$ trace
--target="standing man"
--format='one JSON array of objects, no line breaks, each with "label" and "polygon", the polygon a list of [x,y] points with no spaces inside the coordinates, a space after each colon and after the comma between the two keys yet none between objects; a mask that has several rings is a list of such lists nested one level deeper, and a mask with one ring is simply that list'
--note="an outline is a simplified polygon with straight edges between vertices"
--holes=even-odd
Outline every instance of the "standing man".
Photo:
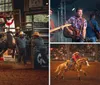
[{"label": "standing man", "polygon": [[[40,64],[39,66],[39,61],[37,60],[38,56],[40,61],[41,60],[45,62],[45,65],[48,65],[48,61],[47,52],[47,48],[44,43],[44,40],[40,37],[40,33],[38,32],[34,32],[32,36],[33,38],[32,39],[33,49],[34,53],[33,51],[34,55],[34,68],[39,68]],[[41,66],[43,66],[43,62],[42,61]],[[39,54],[41,54],[41,56],[39,58]]]},{"label": "standing man", "polygon": [[17,37],[16,42],[18,49],[18,54],[19,52],[18,59],[18,63],[22,62],[21,61],[22,58],[23,61],[25,66],[26,64],[26,45],[27,41],[24,35],[24,32],[22,30],[19,34],[19,37]]},{"label": "standing man", "polygon": [[32,37],[33,41],[32,43],[34,48],[39,50],[44,47],[44,40],[40,37],[40,33],[38,32],[34,32],[32,36],[33,38]]},{"label": "standing man", "polygon": [[[73,42],[83,42],[86,37],[86,33],[87,23],[86,19],[83,18],[83,9],[80,8],[76,9],[76,15],[71,17],[66,23],[72,24],[73,29],[76,30],[76,35],[78,30],[79,36],[75,37],[77,38],[72,39]],[[69,31],[71,32],[71,35],[73,35],[73,31]]]},{"label": "standing man", "polygon": [[[50,33],[50,41],[53,42],[62,42],[63,40],[63,34],[61,29],[55,31]],[[53,15],[52,17],[53,13],[53,11],[54,10],[50,9],[50,30],[57,29],[55,28],[56,26],[54,22],[54,17],[56,19]],[[56,21],[55,20],[55,22],[56,22]]]},{"label": "standing man", "polygon": [[[18,38],[20,33],[20,27],[16,27],[15,30],[15,37],[14,35],[16,42]],[[19,53],[18,48],[16,43],[16,51],[17,49],[16,56],[16,57],[18,61]]]},{"label": "standing man", "polygon": [[[55,33],[55,32],[51,33],[50,34],[50,41],[52,42],[56,41],[55,36],[56,38]],[[50,18],[50,30],[55,28],[55,25],[53,19]],[[51,17],[53,12],[51,8],[50,10],[50,15]]]},{"label": "standing man", "polygon": [[[55,27],[54,22],[51,18],[50,20],[50,29],[54,29]],[[50,10],[50,15],[52,15],[52,13],[53,13],[51,9]]]},{"label": "standing man", "polygon": [[18,37],[20,32],[20,27],[16,27],[15,30],[15,37]]},{"label": "standing man", "polygon": [[98,25],[98,23],[95,19],[95,14],[94,13],[90,15],[90,20],[88,21],[87,30],[87,39],[91,42],[96,42],[97,41],[96,30],[99,34],[100,33],[100,29]]}]

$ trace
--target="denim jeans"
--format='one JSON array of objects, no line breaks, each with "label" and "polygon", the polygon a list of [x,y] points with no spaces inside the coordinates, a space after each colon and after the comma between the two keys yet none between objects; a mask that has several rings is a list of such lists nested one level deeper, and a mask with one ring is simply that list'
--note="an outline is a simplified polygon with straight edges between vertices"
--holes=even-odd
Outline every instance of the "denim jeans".
[{"label": "denim jeans", "polygon": [[92,37],[90,38],[91,42],[96,42],[97,38],[96,37]]},{"label": "denim jeans", "polygon": [[96,42],[97,38],[95,37],[92,37],[88,38],[89,42]]},{"label": "denim jeans", "polygon": [[23,61],[25,65],[26,63],[26,48],[19,48],[19,50],[18,61],[20,64],[22,58]]}]

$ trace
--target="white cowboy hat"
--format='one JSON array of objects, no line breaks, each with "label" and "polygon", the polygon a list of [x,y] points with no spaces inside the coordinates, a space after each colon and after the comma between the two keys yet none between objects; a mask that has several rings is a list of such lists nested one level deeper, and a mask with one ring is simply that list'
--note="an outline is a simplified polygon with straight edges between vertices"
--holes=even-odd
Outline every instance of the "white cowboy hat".
[{"label": "white cowboy hat", "polygon": [[18,30],[21,28],[19,27],[14,28],[17,30]]},{"label": "white cowboy hat", "polygon": [[22,30],[19,34],[20,35],[24,35],[25,34]]}]

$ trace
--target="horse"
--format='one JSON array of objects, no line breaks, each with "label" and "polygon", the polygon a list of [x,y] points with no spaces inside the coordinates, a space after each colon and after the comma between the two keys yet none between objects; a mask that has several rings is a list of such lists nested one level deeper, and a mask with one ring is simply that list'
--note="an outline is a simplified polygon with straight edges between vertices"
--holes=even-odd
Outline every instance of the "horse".
[{"label": "horse", "polygon": [[14,36],[13,37],[12,32],[8,31],[9,32],[1,32],[0,35],[0,55],[2,56],[4,52],[5,54],[5,51],[9,49],[13,50],[12,57],[14,57],[15,50],[15,46],[16,44]]},{"label": "horse", "polygon": [[[82,58],[78,59],[73,65],[72,62],[69,60],[64,61],[66,62],[59,64],[61,65],[58,65],[55,71],[56,75],[55,79],[56,78],[59,77],[61,74],[61,78],[64,79],[64,73],[67,71],[71,71],[69,70],[76,71],[78,74],[78,78],[80,81],[80,72],[83,72],[85,76],[87,75],[85,71],[82,69],[83,65],[88,66],[90,66],[87,58]],[[72,64],[71,68],[70,65],[70,64]]]}]

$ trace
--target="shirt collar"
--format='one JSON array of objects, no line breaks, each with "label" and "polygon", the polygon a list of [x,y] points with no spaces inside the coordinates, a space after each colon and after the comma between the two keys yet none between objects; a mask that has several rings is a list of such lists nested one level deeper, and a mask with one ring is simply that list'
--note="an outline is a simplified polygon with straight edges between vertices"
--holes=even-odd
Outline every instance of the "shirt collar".
[{"label": "shirt collar", "polygon": [[75,19],[80,20],[83,18],[81,17],[78,18],[76,15],[75,18]]}]

